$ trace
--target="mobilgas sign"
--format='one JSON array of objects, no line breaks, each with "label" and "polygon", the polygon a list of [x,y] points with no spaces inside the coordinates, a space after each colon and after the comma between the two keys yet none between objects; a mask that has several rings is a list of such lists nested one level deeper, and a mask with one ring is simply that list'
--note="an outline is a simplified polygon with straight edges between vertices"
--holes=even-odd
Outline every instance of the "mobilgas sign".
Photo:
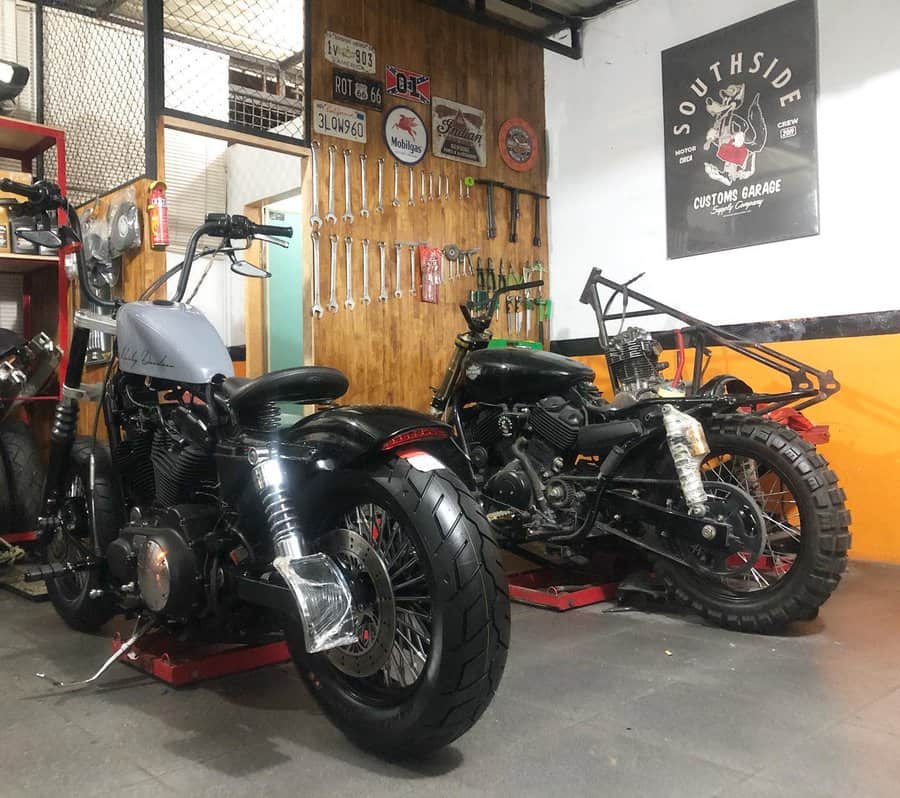
[{"label": "mobilgas sign", "polygon": [[668,256],[675,258],[815,234],[819,232],[816,130],[816,106],[818,89],[817,38],[814,0],[797,1],[670,49],[662,53],[668,236]]},{"label": "mobilgas sign", "polygon": [[395,158],[405,164],[412,165],[422,160],[428,150],[428,131],[421,117],[412,109],[402,106],[398,106],[391,109],[384,117],[384,136],[388,149]]}]

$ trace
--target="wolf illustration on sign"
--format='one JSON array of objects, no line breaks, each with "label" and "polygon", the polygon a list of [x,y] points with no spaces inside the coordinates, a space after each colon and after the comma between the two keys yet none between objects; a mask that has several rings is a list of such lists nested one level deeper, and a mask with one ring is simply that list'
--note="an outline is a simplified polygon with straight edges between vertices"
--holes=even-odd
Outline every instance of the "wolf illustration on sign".
[{"label": "wolf illustration on sign", "polygon": [[739,180],[746,180],[756,173],[756,155],[764,149],[767,139],[767,126],[760,104],[760,96],[757,92],[744,117],[738,113],[744,104],[746,91],[744,84],[732,84],[719,91],[720,102],[706,97],[706,110],[714,119],[713,125],[707,132],[703,150],[708,151],[714,147],[716,160],[722,164],[709,162],[705,164],[705,171],[710,178],[727,186]]}]

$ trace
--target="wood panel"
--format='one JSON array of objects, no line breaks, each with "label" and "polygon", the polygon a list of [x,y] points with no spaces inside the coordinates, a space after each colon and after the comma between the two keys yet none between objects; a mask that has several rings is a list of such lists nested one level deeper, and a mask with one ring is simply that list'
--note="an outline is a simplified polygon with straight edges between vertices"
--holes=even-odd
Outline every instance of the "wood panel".
[{"label": "wood panel", "polygon": [[[321,232],[322,305],[328,300],[329,235],[340,236],[337,280],[340,311],[313,322],[315,362],[340,368],[351,378],[351,388],[345,401],[389,403],[424,409],[430,400],[429,386],[438,384],[451,354],[453,338],[465,326],[457,307],[475,287],[475,276],[441,285],[439,305],[426,304],[409,295],[408,250],[403,249],[402,298],[364,306],[359,301],[362,282],[361,239],[369,238],[371,294],[378,296],[378,240],[387,242],[389,274],[393,276],[394,241],[427,241],[434,247],[454,243],[464,248],[480,247],[482,260],[514,260],[520,276],[523,262],[540,260],[547,265],[546,228],[542,247],[532,247],[532,201],[523,196],[518,244],[508,244],[509,192],[500,189],[496,196],[498,238],[486,240],[485,189],[475,185],[467,202],[457,199],[460,176],[497,180],[544,194],[546,187],[543,52],[539,47],[464,20],[416,0],[333,0],[313,3],[311,97],[332,102],[332,64],[323,58],[324,36],[328,30],[366,41],[376,48],[376,77],[383,81],[385,64],[392,64],[431,76],[431,93],[486,111],[487,168],[465,165],[428,155],[416,168],[416,206],[407,206],[407,168],[401,167],[401,207],[392,208],[394,160],[384,145],[382,112],[367,110],[368,144],[360,145],[310,134],[320,142],[320,215],[325,216],[328,144],[334,143],[338,148],[336,186],[338,217],[344,208],[342,149],[352,151],[354,223],[325,224]],[[538,133],[541,150],[538,165],[528,173],[513,172],[500,158],[497,140],[500,125],[510,117],[524,117]],[[370,208],[375,204],[377,158],[385,157],[385,213],[365,220],[357,215],[360,204],[359,152],[368,154],[368,191]],[[450,175],[451,200],[419,203],[419,172]],[[353,237],[355,311],[345,311],[344,236]],[[399,104],[412,106],[431,130],[431,107],[385,97],[385,110]],[[303,193],[309,214],[310,195],[308,182]],[[308,234],[305,251],[312,251]]]},{"label": "wood panel", "polygon": [[[122,284],[114,290],[115,294],[129,301],[137,299],[149,285],[165,272],[165,251],[153,249],[150,244],[146,212],[149,188],[152,181],[146,178],[140,178],[96,200],[97,213],[104,217],[110,206],[129,198],[133,199],[139,210],[141,218],[142,241],[141,247],[123,256]],[[78,434],[83,435],[92,434],[96,403],[80,402]],[[102,382],[107,366],[94,366],[86,369],[83,381],[87,383]],[[72,310],[79,305],[77,285],[73,283],[70,292],[70,330]],[[157,291],[149,298],[165,298],[165,286]],[[67,347],[70,342],[60,342],[60,346]],[[103,428],[102,421],[99,428],[102,436]]]}]

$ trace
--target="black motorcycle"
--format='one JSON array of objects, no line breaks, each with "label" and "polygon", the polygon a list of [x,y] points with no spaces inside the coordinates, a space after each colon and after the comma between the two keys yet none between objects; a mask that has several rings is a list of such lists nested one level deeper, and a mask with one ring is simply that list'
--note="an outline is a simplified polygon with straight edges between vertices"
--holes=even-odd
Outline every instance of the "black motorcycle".
[{"label": "black motorcycle", "polygon": [[[681,601],[723,627],[759,632],[775,630],[794,620],[810,619],[839,584],[850,544],[845,496],[825,459],[795,431],[771,419],[774,412],[789,407],[799,410],[824,399],[840,388],[834,377],[759,344],[738,337],[634,291],[629,283],[616,283],[593,270],[580,300],[595,310],[614,395],[607,402],[594,384],[595,372],[584,364],[553,353],[518,347],[490,348],[490,325],[502,294],[539,286],[538,282],[500,288],[480,314],[461,307],[469,329],[456,338],[454,358],[432,400],[432,412],[451,423],[468,460],[463,476],[479,496],[502,545],[535,560],[534,543],[543,543],[575,564],[584,564],[613,539],[625,541],[652,561],[655,570]],[[724,374],[705,381],[711,345],[724,346],[790,377],[791,389],[779,394],[758,394],[736,377]],[[627,319],[672,316],[688,325],[674,334],[678,360],[673,380],[662,379],[661,346],[646,329],[625,326]],[[687,376],[686,338],[695,350],[692,376]],[[619,331],[610,336],[607,325],[617,322]]]},{"label": "black motorcycle", "polygon": [[[205,316],[183,300],[196,257],[227,255],[236,273],[261,278],[269,274],[236,257],[252,238],[291,237],[290,227],[258,225],[241,216],[210,215],[191,237],[184,261],[147,289],[148,297],[169,278],[180,275],[174,299],[124,303],[98,297],[87,276],[77,213],[54,184],[43,182],[30,186],[0,180],[0,188],[25,196],[27,213],[63,210],[69,226],[21,234],[37,244],[75,249],[81,294],[110,315],[76,310],[62,399],[56,410],[40,528],[47,562],[27,578],[45,580],[55,610],[74,629],[94,632],[118,612],[136,619],[134,634],[94,677],[69,687],[92,683],[148,630],[160,630],[181,640],[219,643],[254,642],[285,634],[298,670],[330,719],[359,745],[383,754],[419,754],[445,745],[471,727],[490,702],[503,672],[509,638],[509,605],[492,531],[480,508],[450,467],[459,454],[446,425],[407,409],[383,407],[329,407],[287,427],[280,424],[281,404],[328,405],[345,393],[349,381],[337,370],[320,367],[291,368],[253,379],[236,378],[225,346]],[[90,332],[116,336],[114,355],[101,385],[81,384]],[[75,438],[80,399],[98,402],[93,438]],[[109,442],[108,448],[95,435],[101,413]],[[219,241],[197,253],[203,237]]]}]

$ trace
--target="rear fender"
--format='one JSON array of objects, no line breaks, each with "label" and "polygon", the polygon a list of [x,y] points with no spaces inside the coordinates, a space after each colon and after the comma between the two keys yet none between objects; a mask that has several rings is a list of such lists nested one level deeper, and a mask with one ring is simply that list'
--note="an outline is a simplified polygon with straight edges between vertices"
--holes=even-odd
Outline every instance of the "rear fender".
[{"label": "rear fender", "polygon": [[[454,470],[465,466],[464,459],[450,439],[452,431],[448,425],[422,413],[399,407],[369,406],[349,406],[332,408],[305,418],[281,434],[280,453],[283,460],[304,463],[307,470],[318,471],[357,468],[372,460],[401,455],[415,464],[416,452],[426,454],[443,465]],[[418,462],[424,466],[438,467],[426,458],[418,457]]]}]

